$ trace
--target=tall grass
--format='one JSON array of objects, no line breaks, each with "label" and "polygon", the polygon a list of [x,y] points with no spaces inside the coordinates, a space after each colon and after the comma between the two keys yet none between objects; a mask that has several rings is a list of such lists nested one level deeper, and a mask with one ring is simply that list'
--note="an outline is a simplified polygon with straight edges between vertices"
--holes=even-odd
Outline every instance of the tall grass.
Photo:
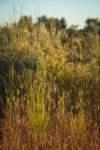
[{"label": "tall grass", "polygon": [[2,122],[2,128],[1,128],[3,136],[1,144],[1,149],[4,150],[50,150],[85,150],[100,150],[100,115],[100,93],[99,95],[100,84],[99,69],[94,67],[94,64],[89,63],[85,64],[78,64],[71,62],[67,63],[67,58],[68,52],[63,49],[60,38],[60,32],[56,33],[56,32],[53,28],[53,32],[49,33],[43,23],[39,26],[34,28],[31,33],[24,29],[20,31],[17,27],[13,28],[9,25],[9,29],[12,35],[12,41],[5,43],[7,44],[5,50],[0,52],[0,61],[4,62],[5,72],[5,86],[6,98],[7,102],[5,112],[6,117]]}]

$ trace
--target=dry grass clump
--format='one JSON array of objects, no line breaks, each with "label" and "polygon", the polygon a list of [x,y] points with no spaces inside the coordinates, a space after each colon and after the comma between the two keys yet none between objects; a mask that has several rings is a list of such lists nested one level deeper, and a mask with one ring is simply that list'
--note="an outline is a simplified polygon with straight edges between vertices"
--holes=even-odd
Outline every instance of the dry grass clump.
[{"label": "dry grass clump", "polygon": [[8,27],[12,32],[13,38],[7,46],[7,50],[3,53],[1,51],[0,59],[3,63],[3,67],[7,66],[4,71],[2,67],[2,70],[4,75],[6,99],[7,100],[5,116],[1,130],[3,135],[1,145],[1,150],[69,150],[90,150],[100,150],[100,112],[100,93],[99,95],[100,84],[99,71],[95,68],[93,71],[93,64],[89,63],[85,64],[73,63],[67,63],[67,58],[68,52],[64,50],[61,41],[60,36],[60,32],[56,33],[56,31],[52,33],[49,33],[43,23],[41,25],[34,27],[33,31],[29,32],[24,29],[20,31],[19,29]]}]

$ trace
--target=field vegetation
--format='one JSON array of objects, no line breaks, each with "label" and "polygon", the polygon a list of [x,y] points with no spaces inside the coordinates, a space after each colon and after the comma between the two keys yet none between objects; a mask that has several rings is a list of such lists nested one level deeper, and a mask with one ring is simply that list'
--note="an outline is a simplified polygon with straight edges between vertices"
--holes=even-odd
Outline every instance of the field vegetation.
[{"label": "field vegetation", "polygon": [[21,16],[18,22],[9,23],[0,27],[0,142],[1,150],[100,150],[100,20],[88,18],[86,21],[86,26],[82,29],[78,29],[78,27],[74,25],[68,27],[65,18],[58,19],[56,18],[48,18],[45,16],[40,16],[34,24],[31,16]]}]

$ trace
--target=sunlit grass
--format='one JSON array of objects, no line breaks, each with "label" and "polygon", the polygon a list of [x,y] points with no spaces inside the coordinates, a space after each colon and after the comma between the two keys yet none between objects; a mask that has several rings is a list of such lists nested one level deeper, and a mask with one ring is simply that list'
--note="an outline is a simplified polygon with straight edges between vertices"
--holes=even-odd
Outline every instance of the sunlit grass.
[{"label": "sunlit grass", "polygon": [[[4,63],[3,67],[7,66],[5,77],[5,87],[7,104],[5,112],[6,116],[4,120],[2,129],[3,137],[1,145],[2,150],[41,150],[41,149],[46,150],[76,150],[74,149],[81,150],[88,149],[95,150],[99,150],[99,127],[100,119],[99,114],[100,108],[99,104],[100,100],[99,88],[100,90],[100,81],[98,68],[93,70],[93,64],[89,63],[85,64],[81,64],[67,63],[67,51],[63,50],[60,38],[60,32],[54,32],[50,35],[43,23],[38,27],[34,27],[33,31],[34,32],[30,33],[26,30],[20,31],[15,29],[15,30],[10,27],[13,35],[13,39],[8,46],[3,54],[1,51],[1,56],[5,57],[0,57]],[[16,36],[17,33],[20,36]]]}]

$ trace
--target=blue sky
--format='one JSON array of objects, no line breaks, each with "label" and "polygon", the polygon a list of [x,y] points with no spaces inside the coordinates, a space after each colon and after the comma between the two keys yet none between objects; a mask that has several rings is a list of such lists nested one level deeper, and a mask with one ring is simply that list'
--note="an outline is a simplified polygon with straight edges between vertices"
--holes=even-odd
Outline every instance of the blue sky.
[{"label": "blue sky", "polygon": [[[80,29],[81,28],[85,25],[85,21],[88,17],[95,18],[100,18],[100,0],[0,0],[0,24],[2,24],[8,21],[11,21],[16,17],[17,20],[21,14],[26,15],[32,15],[34,21],[38,16],[45,15],[49,17],[59,17],[57,18],[65,17],[68,25],[73,25],[71,24],[79,25]],[[14,10],[13,7],[14,6],[16,13],[14,15],[13,10]]]}]

